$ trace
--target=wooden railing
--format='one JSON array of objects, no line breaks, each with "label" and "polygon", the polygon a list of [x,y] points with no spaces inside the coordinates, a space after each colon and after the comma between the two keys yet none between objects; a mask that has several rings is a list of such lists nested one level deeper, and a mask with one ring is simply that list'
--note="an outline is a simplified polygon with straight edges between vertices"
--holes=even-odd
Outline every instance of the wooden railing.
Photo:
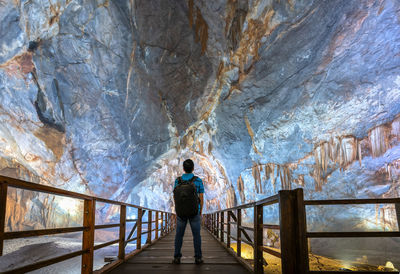
[{"label": "wooden railing", "polygon": [[[386,199],[359,199],[337,200],[318,200],[304,201],[303,194],[303,190],[299,188],[294,190],[281,190],[278,194],[259,201],[211,213],[205,215],[204,225],[215,238],[250,271],[254,273],[264,273],[264,266],[263,251],[281,259],[282,274],[329,273],[345,273],[342,271],[309,271],[309,256],[307,238],[332,238],[355,237],[400,237],[400,198]],[[395,204],[395,206],[399,231],[391,232],[307,232],[306,217],[306,206],[325,205],[342,205],[344,204]],[[263,243],[263,235],[264,229],[280,230],[280,252],[270,248]],[[277,203],[279,204],[279,225],[269,224],[263,224],[263,207]],[[253,228],[242,225],[242,210],[253,208],[254,214]],[[245,243],[253,247],[254,253],[252,264],[242,258],[241,243]],[[235,253],[231,248],[231,239],[236,241],[237,247]],[[399,272],[373,272],[358,271],[354,273],[397,273]],[[232,235],[231,230],[231,225],[235,225],[236,235]],[[249,235],[248,231],[253,232],[253,238]],[[225,223],[225,215],[227,220]]]},{"label": "wooden railing", "polygon": [[[95,250],[115,244],[119,245],[117,259],[96,272],[100,273],[109,271],[140,252],[145,248],[157,241],[160,238],[168,234],[175,227],[175,217],[173,213],[146,208],[126,203],[104,199],[42,185],[2,176],[0,176],[0,257],[3,252],[3,244],[5,240],[46,235],[52,235],[64,233],[79,232],[83,232],[82,241],[82,249],[78,251],[20,267],[8,270],[1,273],[23,273],[35,270],[79,256],[82,256],[81,265],[81,273],[93,273],[93,254]],[[7,191],[9,187],[28,190],[43,193],[83,200],[84,204],[83,213],[83,226],[79,227],[71,227],[11,232],[5,232],[5,224],[7,200]],[[120,218],[119,223],[99,225],[95,225],[95,214],[96,202],[120,206]],[[96,229],[114,228],[119,226],[119,239],[96,245],[94,239]],[[137,219],[127,219],[127,207],[135,208],[138,210]],[[129,254],[125,254],[125,248],[128,243],[136,240],[136,249]],[[130,221],[135,223],[126,240],[126,226]],[[147,234],[146,244],[142,245],[141,239],[143,234]],[[148,214],[148,222],[142,221],[146,210]],[[146,231],[142,231],[142,225],[147,225]],[[153,212],[155,212],[155,220],[152,220]],[[153,240],[152,236],[152,232],[156,232]],[[155,228],[151,228],[153,223],[155,223]],[[132,237],[136,230],[136,237]]]}]

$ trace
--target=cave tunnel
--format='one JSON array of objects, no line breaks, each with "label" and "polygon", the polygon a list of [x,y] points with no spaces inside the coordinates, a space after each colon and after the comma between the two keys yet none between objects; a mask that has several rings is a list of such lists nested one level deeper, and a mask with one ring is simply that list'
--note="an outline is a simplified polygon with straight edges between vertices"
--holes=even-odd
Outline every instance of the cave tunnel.
[{"label": "cave tunnel", "polygon": [[[64,190],[174,213],[173,183],[182,173],[182,162],[190,157],[195,163],[194,173],[204,181],[204,214],[263,200],[284,190],[302,189],[306,200],[359,199],[400,199],[400,1],[396,0],[30,0],[0,0],[0,175]],[[400,269],[400,237],[379,238],[313,238],[308,241],[310,270],[360,270],[387,271]],[[83,202],[65,197],[8,187],[2,236],[12,232],[82,226]],[[307,206],[307,231],[336,232],[399,231],[400,204],[377,204]],[[0,272],[81,248],[82,233],[73,232],[60,235],[5,240],[0,261]],[[96,224],[112,224],[120,219],[119,206],[96,203]],[[71,259],[31,273],[80,273],[80,261]],[[119,251],[112,245],[103,250],[95,250],[94,270],[105,266],[104,257]],[[106,242],[118,237],[119,227],[96,230],[95,241]],[[271,228],[263,231],[263,243],[272,248],[279,248],[279,233]],[[263,223],[279,224],[279,208],[274,205],[264,208]],[[280,273],[280,263],[266,256],[265,273]],[[243,210],[242,223],[252,225],[254,218],[252,210]],[[139,211],[127,210],[127,218],[136,219]],[[252,249],[243,245],[243,254],[252,257]]]}]

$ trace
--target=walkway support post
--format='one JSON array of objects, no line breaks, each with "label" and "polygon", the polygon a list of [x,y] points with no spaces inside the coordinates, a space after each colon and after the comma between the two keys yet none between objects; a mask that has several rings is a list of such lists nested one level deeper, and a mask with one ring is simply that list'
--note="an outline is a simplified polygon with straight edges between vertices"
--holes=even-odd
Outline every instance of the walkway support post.
[{"label": "walkway support post", "polygon": [[232,211],[228,211],[227,214],[227,247],[230,248],[231,246],[231,227],[230,223],[231,221],[231,217]]},{"label": "walkway support post", "polygon": [[95,200],[91,200],[85,199],[84,202],[83,226],[87,228],[83,232],[82,242],[82,246],[83,250],[88,250],[82,256],[81,266],[82,274],[88,274],[93,272],[93,264],[94,242],[94,238],[95,216]]},{"label": "walkway support post", "polygon": [[263,267],[263,205],[255,205],[254,208],[254,273],[260,274],[264,272]]},{"label": "walkway support post", "polygon": [[397,221],[399,232],[400,230],[400,203],[396,203],[395,206]]},{"label": "walkway support post", "polygon": [[220,238],[221,242],[224,242],[224,214],[223,210],[220,214],[221,218],[220,216],[221,221],[220,226]]},{"label": "walkway support post", "polygon": [[126,205],[121,205],[120,208],[120,221],[119,240],[119,250],[118,257],[120,260],[124,260],[125,256],[125,243],[126,225]]},{"label": "walkway support post", "polygon": [[159,227],[159,212],[157,211],[155,211],[156,216],[155,217],[156,222],[155,239],[158,239]]},{"label": "walkway support post", "polygon": [[151,243],[152,233],[152,211],[150,210],[148,210],[148,220],[147,237],[146,244],[150,244]]},{"label": "walkway support post", "polygon": [[141,208],[138,209],[137,227],[137,244],[136,249],[141,249],[141,244],[142,228],[142,221],[143,209]]},{"label": "walkway support post", "polygon": [[4,255],[3,254],[4,234],[5,226],[6,208],[7,196],[7,192],[8,186],[6,182],[1,182],[0,187],[0,256]]},{"label": "walkway support post", "polygon": [[308,270],[308,252],[306,236],[305,206],[303,199],[303,189],[297,189],[295,190],[283,190],[279,191],[280,226],[280,230],[282,270],[282,274],[292,273],[305,274]]},{"label": "walkway support post", "polygon": [[240,257],[241,257],[241,228],[242,213],[240,208],[238,208],[237,211],[237,221],[236,225],[237,231],[237,256]]}]

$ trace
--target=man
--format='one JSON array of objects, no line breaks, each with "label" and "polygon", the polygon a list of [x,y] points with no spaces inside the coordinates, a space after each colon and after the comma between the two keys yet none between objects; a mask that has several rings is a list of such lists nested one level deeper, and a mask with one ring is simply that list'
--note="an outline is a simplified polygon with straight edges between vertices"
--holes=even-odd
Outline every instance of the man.
[{"label": "man", "polygon": [[[182,243],[185,230],[188,220],[190,224],[193,236],[193,241],[195,253],[195,263],[199,264],[203,263],[202,257],[200,229],[201,229],[201,217],[203,205],[204,186],[202,180],[193,174],[194,164],[191,159],[187,159],[183,163],[184,174],[175,180],[174,193],[175,206],[177,214],[177,223],[175,241],[174,264],[179,264],[182,256],[181,251]],[[183,196],[181,193],[189,190],[189,194],[185,193]],[[192,190],[194,198],[190,196],[190,191]],[[195,210],[189,211],[193,204]]]}]

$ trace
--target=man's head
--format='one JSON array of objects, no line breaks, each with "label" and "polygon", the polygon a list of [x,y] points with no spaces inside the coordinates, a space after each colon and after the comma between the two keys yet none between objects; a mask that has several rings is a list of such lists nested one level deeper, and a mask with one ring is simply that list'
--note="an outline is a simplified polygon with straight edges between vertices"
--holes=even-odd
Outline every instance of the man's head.
[{"label": "man's head", "polygon": [[192,173],[194,169],[194,164],[192,160],[190,159],[188,159],[184,161],[183,164],[183,168],[186,174],[187,173]]}]

